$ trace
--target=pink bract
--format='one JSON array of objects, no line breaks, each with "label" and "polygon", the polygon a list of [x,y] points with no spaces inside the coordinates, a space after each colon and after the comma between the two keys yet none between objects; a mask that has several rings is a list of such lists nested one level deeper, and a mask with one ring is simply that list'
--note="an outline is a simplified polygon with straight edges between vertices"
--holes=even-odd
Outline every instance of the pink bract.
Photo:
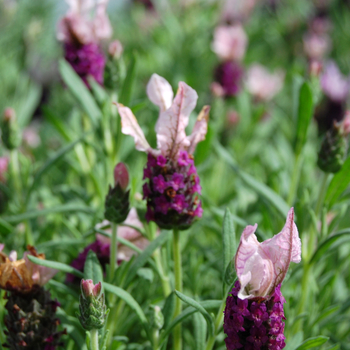
[{"label": "pink bract", "polygon": [[241,61],[244,57],[248,41],[247,35],[245,33],[242,26],[239,24],[235,24],[237,25],[221,26],[217,27],[214,32],[214,39],[212,45],[212,49],[218,56],[221,60],[228,61]]},{"label": "pink bract", "polygon": [[288,213],[286,223],[281,232],[272,238],[259,243],[255,234],[257,223],[253,226],[247,226],[243,231],[235,259],[235,265],[238,278],[241,286],[238,295],[239,299],[246,299],[256,297],[263,297],[271,295],[278,284],[282,283],[291,262],[299,263],[301,260],[301,242],[299,237],[297,228],[294,222],[294,210],[292,207]]},{"label": "pink bract", "polygon": [[66,0],[69,6],[69,9],[67,13],[60,21],[57,28],[57,38],[59,41],[72,43],[78,41],[79,44],[86,44],[94,42],[97,43],[102,40],[110,38],[112,34],[112,28],[108,17],[106,11],[108,0]]},{"label": "pink bract", "polygon": [[122,125],[122,132],[133,137],[135,142],[136,149],[140,151],[144,151],[157,156],[161,154],[166,157],[176,159],[180,151],[185,150],[192,154],[198,142],[203,140],[207,131],[207,124],[210,107],[204,106],[198,117],[191,136],[186,136],[185,129],[188,124],[190,115],[195,107],[198,97],[197,93],[184,82],[179,82],[178,90],[174,100],[172,89],[169,83],[163,78],[156,74],[153,74],[147,86],[147,93],[150,100],[160,108],[160,114],[155,128],[157,135],[157,144],[158,150],[152,149],[145,138],[144,134],[131,110],[128,108],[118,103],[118,110],[121,117]]}]

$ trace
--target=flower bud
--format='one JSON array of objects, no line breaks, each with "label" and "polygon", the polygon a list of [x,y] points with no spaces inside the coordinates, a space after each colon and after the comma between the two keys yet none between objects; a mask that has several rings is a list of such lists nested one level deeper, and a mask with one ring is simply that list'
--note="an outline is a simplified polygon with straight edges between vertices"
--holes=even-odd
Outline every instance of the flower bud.
[{"label": "flower bud", "polygon": [[152,328],[158,330],[162,329],[162,328],[164,324],[164,317],[160,307],[158,306],[152,306],[151,308],[149,320],[149,323]]},{"label": "flower bud", "polygon": [[14,109],[10,108],[6,108],[3,114],[3,117],[0,125],[2,141],[6,148],[10,150],[17,148],[20,144],[21,142],[21,138],[20,134],[18,130],[18,126]]},{"label": "flower bud", "polygon": [[114,171],[114,178],[116,187],[118,184],[121,188],[121,189],[125,191],[129,183],[129,175],[128,170],[125,164],[123,163],[119,163],[115,166]]},{"label": "flower bud", "polygon": [[84,298],[86,299],[94,297],[95,298],[99,297],[99,296],[101,292],[102,285],[100,281],[98,284],[94,285],[92,280],[83,280],[82,278],[81,283],[81,292]]},{"label": "flower bud", "polygon": [[85,330],[99,329],[103,327],[106,321],[107,313],[104,295],[101,291],[102,286],[100,281],[98,284],[94,285],[92,280],[85,280],[81,279],[81,294],[79,299],[80,303],[79,306],[80,314],[77,314],[81,324]]},{"label": "flower bud", "polygon": [[346,138],[344,137],[342,124],[334,123],[332,129],[327,131],[322,142],[320,150],[318,155],[318,159],[317,163],[320,169],[328,173],[336,173],[341,169],[343,165],[346,152],[347,145]]},{"label": "flower bud", "polygon": [[123,52],[123,47],[120,41],[118,40],[114,40],[116,41],[111,42],[109,46],[108,51],[109,55],[115,60],[118,60],[121,56]]},{"label": "flower bud", "polygon": [[115,166],[114,172],[115,187],[110,186],[108,193],[105,200],[105,218],[111,222],[117,223],[122,223],[126,219],[128,214],[130,210],[129,205],[129,195],[130,191],[126,191],[129,181],[129,176],[128,171],[124,163],[120,163]]}]

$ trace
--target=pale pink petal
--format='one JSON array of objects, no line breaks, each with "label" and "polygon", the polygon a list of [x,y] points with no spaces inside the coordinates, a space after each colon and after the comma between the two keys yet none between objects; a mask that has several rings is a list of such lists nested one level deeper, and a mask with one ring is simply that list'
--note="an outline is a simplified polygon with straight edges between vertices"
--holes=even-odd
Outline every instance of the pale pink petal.
[{"label": "pale pink petal", "polygon": [[23,260],[24,258],[27,267],[31,274],[32,279],[34,284],[38,284],[38,285],[42,286],[48,282],[58,271],[58,270],[38,265],[30,261],[27,256],[32,254],[29,253],[31,252],[25,252],[23,255]]},{"label": "pale pink petal", "polygon": [[9,253],[9,257],[8,255],[10,261],[13,262],[17,261],[17,252],[14,250],[13,250]]},{"label": "pale pink petal", "polygon": [[301,240],[300,240],[297,228],[294,222],[294,210],[292,207],[288,213],[285,225],[281,232],[272,238],[261,243],[261,248],[265,253],[267,257],[271,260],[274,267],[274,279],[273,286],[275,287],[283,281],[291,262],[299,263],[301,260]]},{"label": "pale pink petal", "polygon": [[101,40],[108,39],[112,36],[113,31],[107,14],[106,11],[108,1],[104,0],[100,1],[97,3],[95,16],[93,20],[93,24],[95,36],[95,40],[97,41]]},{"label": "pale pink petal", "polygon": [[151,148],[146,139],[145,138],[144,134],[130,108],[126,107],[121,104],[118,104],[118,111],[121,118],[122,130],[123,134],[132,136],[134,138],[135,144],[137,150],[142,151],[148,152]]},{"label": "pale pink petal", "polygon": [[159,106],[161,112],[163,112],[171,106],[174,94],[171,86],[166,79],[156,74],[153,74],[150,79],[147,85],[147,93],[148,97],[155,105]]},{"label": "pale pink petal", "polygon": [[279,70],[273,73],[269,73],[265,67],[259,64],[253,64],[248,70],[245,81],[245,84],[248,91],[256,98],[263,101],[267,101],[270,100],[282,89],[285,75],[283,71]]},{"label": "pale pink petal", "polygon": [[179,82],[179,87],[176,95],[171,107],[164,112],[161,112],[155,128],[157,135],[157,145],[162,154],[172,157],[175,157],[180,149],[186,149],[190,144],[190,143],[186,136],[185,129],[188,124],[190,114],[195,107],[198,97],[196,91],[183,82]]},{"label": "pale pink petal", "polygon": [[273,268],[270,261],[266,258],[264,254],[260,249],[260,244],[255,235],[257,224],[253,226],[247,226],[242,234],[240,242],[235,259],[235,265],[238,278],[241,284],[241,288],[239,292],[239,297],[242,299],[249,298],[253,296],[265,296],[269,290],[272,282],[273,282]]},{"label": "pale pink petal", "polygon": [[3,250],[5,245],[4,244],[0,244],[0,252],[2,252],[2,250]]},{"label": "pale pink petal", "polygon": [[217,54],[219,58],[225,61],[241,61],[244,57],[248,41],[247,36],[244,31],[242,26],[239,24],[234,25],[221,26],[217,27],[214,32],[214,39],[212,45],[212,50]]},{"label": "pale pink petal", "polygon": [[197,145],[200,141],[204,140],[207,132],[208,126],[208,121],[210,109],[210,106],[204,106],[198,116],[191,135],[187,137],[190,143],[188,150],[189,154],[193,154]]},{"label": "pale pink petal", "polygon": [[238,278],[244,273],[245,266],[246,262],[258,249],[260,244],[257,240],[256,236],[254,234],[257,228],[257,224],[253,225],[255,226],[248,225],[244,230],[241,236],[240,242],[235,258],[235,266]]}]

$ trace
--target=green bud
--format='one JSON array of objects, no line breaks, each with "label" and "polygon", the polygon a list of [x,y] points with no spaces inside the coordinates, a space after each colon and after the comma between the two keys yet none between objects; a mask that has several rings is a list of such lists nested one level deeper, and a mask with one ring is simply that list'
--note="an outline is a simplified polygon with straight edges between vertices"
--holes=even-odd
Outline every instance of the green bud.
[{"label": "green bud", "polygon": [[158,330],[162,329],[162,328],[164,324],[164,317],[160,307],[158,306],[151,306],[150,314],[149,319],[149,323],[151,328]]},{"label": "green bud", "polygon": [[104,294],[101,291],[101,282],[95,285],[93,284],[92,280],[81,280],[81,294],[79,299],[80,303],[79,306],[80,314],[77,313],[77,317],[79,318],[81,324],[85,330],[99,329],[103,327],[106,321],[107,316],[108,312],[106,309]]},{"label": "green bud", "polygon": [[16,114],[14,110],[11,108],[6,108],[3,114],[3,115],[0,126],[1,126],[1,135],[2,141],[5,146],[8,150],[12,150],[16,148],[20,145],[21,141],[21,137],[18,126],[16,118]]},{"label": "green bud", "polygon": [[115,186],[112,188],[110,185],[109,191],[106,197],[105,204],[105,218],[110,221],[118,224],[124,222],[130,210],[129,205],[129,191],[125,191],[129,183],[129,176],[127,168],[124,163],[118,163],[114,170],[114,174]]},{"label": "green bud", "polygon": [[327,131],[322,142],[320,150],[318,156],[318,161],[317,163],[320,169],[328,173],[336,173],[343,167],[347,146],[346,138],[342,129],[343,129],[340,125],[334,124],[331,130]]}]

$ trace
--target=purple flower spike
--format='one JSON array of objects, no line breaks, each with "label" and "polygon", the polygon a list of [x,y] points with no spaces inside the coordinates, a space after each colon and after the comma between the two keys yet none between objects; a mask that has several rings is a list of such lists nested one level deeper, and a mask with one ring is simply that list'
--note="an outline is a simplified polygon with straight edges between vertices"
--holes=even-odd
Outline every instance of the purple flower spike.
[{"label": "purple flower spike", "polygon": [[237,62],[227,61],[222,63],[216,68],[214,76],[215,80],[219,83],[223,90],[225,96],[228,97],[235,96],[240,92],[241,88],[241,82],[243,75],[243,69]]},{"label": "purple flower spike", "polygon": [[285,345],[283,331],[284,333],[284,325],[283,321],[284,317],[282,300],[284,299],[280,292],[280,284],[275,290],[273,294],[269,297],[263,298],[261,297],[241,300],[237,295],[240,290],[240,282],[236,281],[235,286],[232,290],[231,294],[227,297],[224,322],[224,330],[227,335],[225,342],[228,350],[241,349],[250,349],[255,350],[260,349],[279,350],[283,349]]},{"label": "purple flower spike", "polygon": [[96,43],[92,43],[80,46],[75,45],[70,43],[66,43],[64,47],[65,49],[65,59],[70,63],[72,67],[75,71],[83,80],[87,87],[90,87],[86,78],[90,75],[100,84],[103,85],[103,78],[105,63],[105,57],[99,47]]},{"label": "purple flower spike", "polygon": [[155,157],[151,155],[148,156],[148,162],[146,166],[145,171],[148,180],[144,186],[144,197],[147,201],[148,212],[153,214],[147,216],[147,220],[155,221],[160,227],[170,229],[175,227],[181,229],[187,229],[195,219],[201,217],[203,212],[201,203],[195,194],[201,191],[200,181],[191,156],[185,151],[180,151],[176,161],[167,157],[164,165],[164,159],[160,156]]}]

